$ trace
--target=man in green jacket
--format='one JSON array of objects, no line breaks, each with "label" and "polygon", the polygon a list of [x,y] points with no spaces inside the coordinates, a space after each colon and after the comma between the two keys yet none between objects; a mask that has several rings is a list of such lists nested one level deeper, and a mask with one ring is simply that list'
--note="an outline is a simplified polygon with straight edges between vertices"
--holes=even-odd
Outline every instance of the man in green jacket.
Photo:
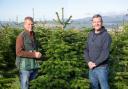
[{"label": "man in green jacket", "polygon": [[39,65],[37,61],[38,59],[39,61],[39,57],[40,59],[42,55],[39,51],[38,53],[37,49],[35,35],[34,31],[33,33],[33,28],[34,22],[32,17],[25,17],[24,22],[24,31],[23,31],[17,36],[16,43],[16,64],[19,69],[20,75],[21,89],[28,89],[29,87],[29,81],[35,78],[37,74]]}]

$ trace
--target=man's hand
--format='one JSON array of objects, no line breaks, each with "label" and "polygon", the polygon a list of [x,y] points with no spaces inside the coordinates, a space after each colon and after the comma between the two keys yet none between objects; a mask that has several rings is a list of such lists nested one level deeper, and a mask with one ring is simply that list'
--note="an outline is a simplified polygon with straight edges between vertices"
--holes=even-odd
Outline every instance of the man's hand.
[{"label": "man's hand", "polygon": [[97,66],[96,65],[94,62],[90,61],[91,62],[88,62],[89,69],[92,69]]},{"label": "man's hand", "polygon": [[35,52],[35,57],[37,58],[41,58],[42,56],[43,55],[39,52]]}]

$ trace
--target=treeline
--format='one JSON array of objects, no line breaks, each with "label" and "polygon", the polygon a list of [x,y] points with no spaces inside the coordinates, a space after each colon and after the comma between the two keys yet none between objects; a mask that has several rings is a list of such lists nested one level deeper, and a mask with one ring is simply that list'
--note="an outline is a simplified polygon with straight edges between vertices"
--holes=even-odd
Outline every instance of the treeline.
[{"label": "treeline", "polygon": [[[30,89],[89,89],[90,85],[89,86],[88,73],[88,69],[83,57],[83,51],[85,47],[87,35],[88,35],[89,29],[85,28],[85,30],[69,30],[53,29],[49,29],[40,27],[36,27],[35,30],[38,42],[39,49],[38,50],[42,52],[43,56],[40,62],[41,66],[39,73],[37,78],[31,82],[30,87]],[[7,27],[5,27],[0,29],[0,89],[19,89],[19,86],[18,71],[15,66],[15,45],[16,37],[22,30],[22,29]],[[109,78],[111,89],[128,89],[128,34],[128,25],[124,26],[124,27],[122,32],[110,32],[110,33],[112,37],[112,44],[110,54],[110,80]]]}]

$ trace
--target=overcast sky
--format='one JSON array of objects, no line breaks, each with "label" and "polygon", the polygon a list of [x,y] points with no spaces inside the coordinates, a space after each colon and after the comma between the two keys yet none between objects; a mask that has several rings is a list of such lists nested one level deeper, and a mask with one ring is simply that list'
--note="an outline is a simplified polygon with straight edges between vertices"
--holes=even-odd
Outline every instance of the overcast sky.
[{"label": "overcast sky", "polygon": [[91,16],[98,13],[102,15],[113,15],[117,14],[124,13],[124,14],[128,12],[128,0],[0,0],[0,20],[5,21],[12,20],[10,21],[15,21],[17,16],[20,22],[21,21],[23,20],[25,16],[33,16],[32,11],[32,7],[33,9],[34,7],[35,19],[39,20],[49,20],[56,19],[56,15],[55,13],[56,11],[60,13],[61,12],[61,8],[64,7],[64,10],[65,18],[70,16],[71,15],[74,17],[71,19],[77,19],[86,17]]}]

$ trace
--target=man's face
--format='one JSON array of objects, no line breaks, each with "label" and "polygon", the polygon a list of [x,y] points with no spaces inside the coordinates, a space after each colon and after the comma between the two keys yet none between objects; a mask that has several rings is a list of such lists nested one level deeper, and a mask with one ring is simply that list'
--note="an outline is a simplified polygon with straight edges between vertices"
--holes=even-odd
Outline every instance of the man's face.
[{"label": "man's face", "polygon": [[93,18],[92,23],[93,28],[97,31],[99,31],[102,26],[102,22],[100,17],[96,17],[98,18]]},{"label": "man's face", "polygon": [[33,22],[30,20],[28,19],[24,21],[24,26],[25,30],[29,31],[29,32],[33,30]]}]

